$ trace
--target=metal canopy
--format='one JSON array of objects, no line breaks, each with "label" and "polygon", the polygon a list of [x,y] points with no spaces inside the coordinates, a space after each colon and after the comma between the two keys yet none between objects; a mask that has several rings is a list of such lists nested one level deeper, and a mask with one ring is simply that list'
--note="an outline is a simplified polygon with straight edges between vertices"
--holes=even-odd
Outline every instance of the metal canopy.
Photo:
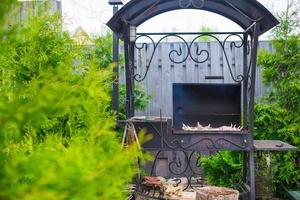
[{"label": "metal canopy", "polygon": [[109,3],[111,5],[115,6],[119,5],[123,5],[122,1],[120,0],[109,0],[108,4]]},{"label": "metal canopy", "polygon": [[277,19],[262,5],[257,0],[131,0],[114,15],[107,24],[112,30],[122,38],[123,38],[124,29],[130,25],[138,27],[139,25],[153,17],[169,11],[181,9],[193,9],[204,10],[219,14],[227,18],[236,23],[245,30],[249,28],[255,21],[259,26],[258,34],[261,35],[275,26],[279,23]]},{"label": "metal canopy", "polygon": [[[193,45],[198,38],[204,35],[209,36],[215,39],[221,47],[233,81],[240,84],[243,88],[243,95],[237,95],[242,96],[243,106],[243,113],[241,113],[240,107],[229,106],[233,110],[222,110],[232,103],[230,98],[225,98],[225,102],[214,101],[226,106],[218,108],[217,112],[209,113],[210,112],[203,113],[208,115],[232,114],[242,118],[246,133],[231,134],[217,133],[198,134],[182,133],[177,134],[164,129],[163,121],[158,122],[161,130],[151,126],[154,134],[158,134],[161,144],[155,143],[152,150],[158,151],[155,156],[156,161],[161,152],[170,151],[174,152],[178,150],[186,155],[187,167],[183,172],[184,176],[187,169],[192,171],[190,162],[193,154],[197,151],[208,150],[212,147],[215,149],[240,150],[245,151],[243,167],[243,181],[250,184],[250,199],[255,200],[255,178],[254,147],[258,150],[261,143],[254,144],[253,134],[254,130],[254,113],[256,69],[258,37],[275,26],[279,23],[275,17],[264,7],[256,0],[132,0],[116,12],[107,24],[111,28],[114,33],[114,61],[118,64],[118,37],[124,40],[125,69],[126,79],[126,115],[128,120],[134,116],[134,87],[135,81],[143,81],[147,75],[154,54],[160,42],[167,37],[176,37],[182,40],[186,46],[187,54],[183,60],[177,60],[172,58],[172,54],[179,56],[183,55],[181,47],[170,51],[169,58],[172,62],[178,64],[183,63],[189,58],[198,63],[203,63],[209,60],[209,53],[204,60],[194,59],[192,51],[199,56],[207,50],[199,48],[193,48]],[[180,9],[192,9],[203,10],[218,14],[234,22],[244,29],[244,32],[195,33],[157,33],[155,34],[163,37],[155,43],[151,37],[151,33],[136,34],[136,28],[143,23],[151,18],[163,13]],[[243,48],[243,72],[235,77],[232,72],[230,63],[226,53],[225,43],[230,36],[236,36],[241,39],[241,46],[234,42],[230,44],[236,48]],[[153,47],[150,60],[146,65],[145,74],[141,74],[135,73],[135,59],[136,49],[148,48],[148,44],[144,44],[140,47],[136,46],[138,37],[147,37]],[[192,42],[188,43],[181,35],[196,35]],[[118,85],[118,65],[116,65],[114,73],[115,77],[115,85]],[[115,102],[119,101],[118,96],[118,87],[114,87],[114,96]],[[221,42],[215,35],[223,34],[228,36]],[[281,145],[270,142],[268,148],[269,150]],[[218,79],[221,77],[205,76],[209,79]],[[249,181],[247,182],[248,169],[249,167]],[[116,103],[115,109],[117,112],[118,104]],[[181,112],[179,104],[178,115]],[[249,165],[245,162],[248,157]],[[118,7],[114,5],[115,12]],[[172,161],[173,165],[178,161]],[[186,152],[193,152],[191,155]],[[241,105],[237,101],[236,105]],[[230,122],[234,121],[231,117]],[[238,122],[241,120],[234,119]],[[140,127],[147,126],[146,124]]]}]

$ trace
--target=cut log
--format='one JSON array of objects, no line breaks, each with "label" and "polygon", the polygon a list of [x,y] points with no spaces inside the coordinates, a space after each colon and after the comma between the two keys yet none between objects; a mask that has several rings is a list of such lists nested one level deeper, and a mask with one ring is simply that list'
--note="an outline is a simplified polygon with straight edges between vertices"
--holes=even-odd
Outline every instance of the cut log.
[{"label": "cut log", "polygon": [[209,187],[205,187],[198,189],[197,190],[196,200],[238,200],[239,198],[239,191],[228,188],[221,187],[207,186]]},{"label": "cut log", "polygon": [[165,199],[170,200],[196,200],[196,192],[182,192],[182,196],[178,197],[168,197]]}]

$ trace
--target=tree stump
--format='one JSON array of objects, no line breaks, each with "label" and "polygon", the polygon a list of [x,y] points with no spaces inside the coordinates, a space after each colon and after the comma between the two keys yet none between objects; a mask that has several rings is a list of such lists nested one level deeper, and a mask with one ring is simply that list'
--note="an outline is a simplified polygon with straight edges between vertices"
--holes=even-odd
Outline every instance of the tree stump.
[{"label": "tree stump", "polygon": [[198,189],[197,190],[196,200],[238,200],[239,198],[239,191],[228,188],[221,187],[207,186],[209,187],[205,187]]}]

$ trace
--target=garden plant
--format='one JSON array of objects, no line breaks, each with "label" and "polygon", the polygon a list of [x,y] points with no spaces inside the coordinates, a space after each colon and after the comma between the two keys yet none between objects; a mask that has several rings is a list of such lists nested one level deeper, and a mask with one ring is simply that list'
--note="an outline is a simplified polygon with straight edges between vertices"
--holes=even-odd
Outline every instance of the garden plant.
[{"label": "garden plant", "polygon": [[[269,88],[267,95],[258,101],[255,107],[255,139],[266,140],[280,140],[296,146],[299,150],[292,152],[278,153],[272,154],[272,164],[274,192],[280,196],[286,195],[286,189],[300,189],[300,92],[300,57],[299,10],[296,1],[289,1],[287,8],[284,12],[278,13],[277,17],[281,24],[275,28],[272,33],[271,40],[273,48],[272,52],[261,50],[258,57],[258,64],[262,69],[262,76],[264,84]],[[232,186],[237,183],[242,175],[242,163],[241,154],[228,152],[219,152],[221,153],[210,157],[201,158],[202,166],[210,183],[215,185],[228,186]],[[230,169],[231,173],[224,174],[224,168],[215,166],[224,166]]]},{"label": "garden plant", "polygon": [[68,33],[63,31],[61,21],[58,15],[41,14],[37,16],[31,16],[27,20],[7,26],[7,14],[13,2],[6,0],[1,5],[0,23],[0,163],[0,199],[7,200],[22,199],[26,200],[93,199],[124,199],[126,195],[126,187],[131,181],[137,171],[135,165],[137,155],[143,160],[143,156],[137,147],[133,145],[126,149],[122,149],[115,132],[115,115],[111,110],[111,85],[112,69],[109,62],[101,60],[102,52],[98,52],[94,49],[76,45]]}]

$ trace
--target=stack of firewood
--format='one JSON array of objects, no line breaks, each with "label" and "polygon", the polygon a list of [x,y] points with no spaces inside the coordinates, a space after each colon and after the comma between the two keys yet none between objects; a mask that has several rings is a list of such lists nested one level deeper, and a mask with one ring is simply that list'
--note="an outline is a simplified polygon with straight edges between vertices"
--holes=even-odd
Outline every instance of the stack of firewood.
[{"label": "stack of firewood", "polygon": [[238,200],[239,198],[239,191],[228,188],[220,187],[208,186],[210,187],[205,187],[198,189],[197,190],[196,200]]},{"label": "stack of firewood", "polygon": [[158,189],[164,192],[165,196],[168,198],[177,197],[181,197],[182,195],[183,189],[182,185],[178,184],[181,182],[177,180],[179,179],[172,179],[166,180],[165,178],[161,177],[152,177],[146,176],[148,177],[144,177],[142,184],[145,186],[155,189]]},{"label": "stack of firewood", "polygon": [[164,196],[167,200],[238,200],[239,196],[239,192],[236,190],[228,188],[221,187],[209,186],[204,187],[191,190],[188,192],[184,192],[183,189],[184,187],[181,179],[170,179],[168,180],[162,177],[152,177],[146,176],[148,177],[144,177],[142,184],[145,186],[154,190],[158,190],[162,192],[163,192]]}]

